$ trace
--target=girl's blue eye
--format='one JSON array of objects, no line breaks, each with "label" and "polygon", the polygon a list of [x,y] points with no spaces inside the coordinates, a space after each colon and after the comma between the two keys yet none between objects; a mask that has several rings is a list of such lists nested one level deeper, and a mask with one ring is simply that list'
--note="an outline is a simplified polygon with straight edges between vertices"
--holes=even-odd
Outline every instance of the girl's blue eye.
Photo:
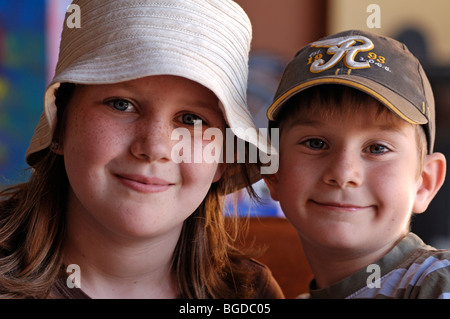
[{"label": "girl's blue eye", "polygon": [[182,120],[183,124],[190,125],[201,124],[202,120],[201,118],[193,114],[186,113],[188,114],[182,114]]},{"label": "girl's blue eye", "polygon": [[121,111],[129,111],[132,107],[133,105],[129,101],[121,99],[115,99],[109,102],[114,109]]},{"label": "girl's blue eye", "polygon": [[385,146],[378,144],[372,144],[374,145],[370,145],[369,148],[370,153],[375,154],[382,154],[388,151],[388,150]]},{"label": "girl's blue eye", "polygon": [[326,144],[323,140],[319,139],[310,139],[304,142],[304,144],[308,147],[312,149],[318,150],[325,149],[327,145]]}]

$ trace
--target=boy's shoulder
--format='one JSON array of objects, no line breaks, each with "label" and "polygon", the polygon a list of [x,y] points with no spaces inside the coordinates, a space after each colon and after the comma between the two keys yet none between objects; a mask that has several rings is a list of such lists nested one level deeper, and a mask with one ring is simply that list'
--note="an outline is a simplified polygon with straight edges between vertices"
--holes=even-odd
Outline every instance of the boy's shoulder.
[{"label": "boy's shoulder", "polygon": [[424,243],[417,235],[410,233],[381,259],[332,286],[320,291],[310,290],[312,298],[342,298],[357,299],[361,298],[378,299],[436,299],[441,298],[450,299],[450,249],[437,249]]},{"label": "boy's shoulder", "polygon": [[450,298],[450,249],[437,249],[424,243],[417,235],[410,233],[374,266],[379,264],[381,271],[381,277],[378,284],[368,285],[353,295],[357,298],[399,298],[403,299],[442,298]]}]

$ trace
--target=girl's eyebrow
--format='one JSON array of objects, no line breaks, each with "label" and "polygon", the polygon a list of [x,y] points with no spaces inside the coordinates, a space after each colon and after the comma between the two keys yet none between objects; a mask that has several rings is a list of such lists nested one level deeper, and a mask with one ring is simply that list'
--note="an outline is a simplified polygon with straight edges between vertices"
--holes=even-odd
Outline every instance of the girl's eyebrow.
[{"label": "girl's eyebrow", "polygon": [[219,113],[221,113],[221,111],[217,103],[217,108],[214,108],[214,105],[212,105],[201,100],[191,99],[193,100],[186,100],[188,101],[184,104],[187,106],[190,106],[199,108],[214,112]]},{"label": "girl's eyebrow", "polygon": [[[223,116],[223,112],[219,106],[219,101],[217,98],[217,103],[213,104],[213,105],[200,99],[192,98],[183,100],[183,105],[187,108],[192,107],[199,108],[210,114],[215,114]],[[126,81],[128,82],[124,82],[112,84],[99,85],[100,87],[103,86],[107,91],[122,90],[128,92],[132,94],[141,94],[145,95],[145,90],[140,86],[135,84],[131,81]]]}]

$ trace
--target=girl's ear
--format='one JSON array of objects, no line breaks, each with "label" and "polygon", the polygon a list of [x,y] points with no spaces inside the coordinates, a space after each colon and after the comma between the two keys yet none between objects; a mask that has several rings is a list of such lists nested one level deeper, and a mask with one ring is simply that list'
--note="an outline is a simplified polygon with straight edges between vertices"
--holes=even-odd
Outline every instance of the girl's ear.
[{"label": "girl's ear", "polygon": [[278,201],[279,201],[278,194],[278,173],[273,173],[275,174],[269,174],[263,175],[264,180],[270,192],[270,194],[273,200]]},{"label": "girl's ear", "polygon": [[421,181],[418,188],[413,208],[413,213],[423,213],[427,208],[429,204],[443,184],[445,179],[446,171],[446,159],[444,155],[440,153],[433,153],[426,156],[423,167],[423,170],[420,177]]},{"label": "girl's ear", "polygon": [[225,163],[219,163],[218,167],[217,167],[215,175],[212,182],[214,183],[215,182],[219,181],[225,171],[227,164]]}]

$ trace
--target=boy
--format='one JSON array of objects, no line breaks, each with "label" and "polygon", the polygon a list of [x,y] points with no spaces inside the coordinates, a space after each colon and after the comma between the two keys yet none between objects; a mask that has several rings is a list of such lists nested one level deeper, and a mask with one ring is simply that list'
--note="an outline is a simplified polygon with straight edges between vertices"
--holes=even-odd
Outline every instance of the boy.
[{"label": "boy", "polygon": [[365,32],[352,30],[332,35],[303,48],[287,66],[272,104],[268,110],[269,126],[280,129],[280,166],[278,172],[265,178],[273,199],[279,201],[286,216],[297,230],[314,276],[309,291],[311,298],[450,298],[450,250],[437,250],[424,244],[419,237],[408,230],[412,213],[423,213],[445,180],[446,160],[442,154],[433,152],[435,132],[434,122],[434,100],[429,82],[419,62],[404,45],[392,39]]}]

